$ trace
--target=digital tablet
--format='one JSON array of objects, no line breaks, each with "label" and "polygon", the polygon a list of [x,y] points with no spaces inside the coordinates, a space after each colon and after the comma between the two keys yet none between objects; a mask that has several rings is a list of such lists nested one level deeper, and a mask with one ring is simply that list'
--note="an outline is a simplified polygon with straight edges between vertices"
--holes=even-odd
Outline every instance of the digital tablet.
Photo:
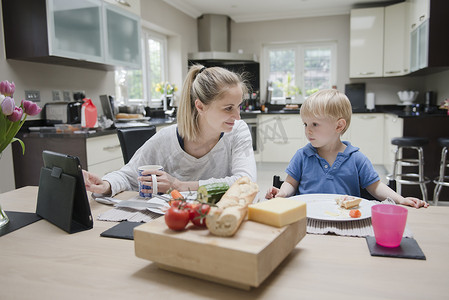
[{"label": "digital tablet", "polygon": [[67,232],[72,233],[93,228],[93,221],[84,182],[80,161],[78,157],[45,150],[43,152],[43,159],[44,165],[41,170],[37,206],[36,213]]}]

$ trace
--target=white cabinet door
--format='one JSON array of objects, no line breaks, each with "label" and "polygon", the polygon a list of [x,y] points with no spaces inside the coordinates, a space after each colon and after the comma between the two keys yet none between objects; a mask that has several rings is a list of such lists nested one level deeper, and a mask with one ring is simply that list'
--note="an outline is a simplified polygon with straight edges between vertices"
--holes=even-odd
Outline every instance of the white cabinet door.
[{"label": "white cabinet door", "polygon": [[95,62],[104,63],[104,45],[103,47],[104,32],[102,22],[102,3],[98,0],[81,0],[77,1],[69,0],[49,0],[47,6],[49,50],[50,55],[83,60]]},{"label": "white cabinet door", "polygon": [[104,7],[105,11],[106,37],[106,62],[112,64],[137,69],[141,68],[141,44],[140,40],[141,32],[140,18],[136,15],[125,11],[116,6],[105,3]]},{"label": "white cabinet door", "polygon": [[392,145],[391,142],[392,138],[399,137],[403,137],[403,119],[398,117],[397,115],[389,114],[385,114],[384,119],[384,165],[388,172],[392,173],[393,164],[394,158],[394,154],[396,146]]},{"label": "white cabinet door", "polygon": [[352,78],[383,77],[383,54],[384,32],[384,7],[375,7],[377,8],[351,9],[350,26],[350,77]]},{"label": "white cabinet door", "polygon": [[392,5],[385,7],[385,20],[384,24],[385,28],[384,45],[384,65],[383,69],[384,71],[383,76],[385,77],[407,75],[410,71],[410,46],[409,32],[407,28],[407,7],[408,3],[403,2],[398,4]]},{"label": "white cabinet door", "polygon": [[373,164],[383,164],[384,160],[383,161],[384,137],[383,138],[384,130],[384,115],[374,113],[372,114],[354,114],[352,117],[350,127],[350,141],[352,145],[359,147],[361,152],[367,156]]},{"label": "white cabinet door", "polygon": [[405,2],[408,2],[410,6],[409,15],[409,20],[408,24],[409,24],[408,28],[409,32],[413,31],[429,18],[430,12],[430,0],[408,0]]},{"label": "white cabinet door", "polygon": [[258,131],[257,135],[259,152],[261,161],[266,162],[289,162],[297,150],[305,145],[304,134],[304,128],[300,116],[296,114],[294,115],[286,115],[273,114],[269,115],[258,115]]}]

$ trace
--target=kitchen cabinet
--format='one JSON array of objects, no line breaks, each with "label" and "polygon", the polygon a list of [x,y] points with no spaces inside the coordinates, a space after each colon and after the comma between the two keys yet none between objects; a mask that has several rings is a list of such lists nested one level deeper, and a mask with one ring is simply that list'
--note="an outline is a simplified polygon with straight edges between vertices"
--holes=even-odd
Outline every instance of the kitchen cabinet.
[{"label": "kitchen cabinet", "polygon": [[407,2],[409,5],[409,19],[407,23],[408,32],[410,32],[414,30],[429,18],[430,12],[430,0],[408,0]]},{"label": "kitchen cabinet", "polygon": [[343,136],[341,140],[349,140],[353,146],[359,147],[361,152],[367,156],[373,164],[383,164],[383,153],[384,137],[383,139],[384,131],[384,114],[376,113],[369,113],[365,114],[361,113],[362,114],[353,114],[351,120],[350,126]]},{"label": "kitchen cabinet", "polygon": [[141,15],[140,10],[140,0],[104,0],[104,1],[113,5],[115,5],[125,10],[134,14],[135,15],[139,16]]},{"label": "kitchen cabinet", "polygon": [[410,35],[407,27],[408,9],[409,3],[403,2],[385,7],[385,14],[384,27],[385,25],[384,36],[383,75],[384,77],[397,76],[401,76],[410,73]]},{"label": "kitchen cabinet", "polygon": [[105,12],[105,18],[107,37],[106,50],[106,62],[113,65],[119,65],[131,68],[139,68],[141,64],[140,45],[140,26],[140,20],[138,16],[134,15],[112,5],[107,4],[104,6]]},{"label": "kitchen cabinet", "polygon": [[437,0],[427,1],[422,0],[420,1],[410,1],[411,7],[416,11],[409,16],[416,19],[410,24],[410,68],[411,72],[421,71],[415,74],[429,73],[449,67],[449,57],[446,52],[449,46],[449,41],[447,37],[449,36],[449,18],[446,17],[449,10],[449,1],[435,1]]},{"label": "kitchen cabinet", "polygon": [[299,114],[290,115],[274,114],[267,115],[258,115],[258,129],[257,136],[260,162],[289,162],[298,149],[304,146],[306,143],[304,127]]},{"label": "kitchen cabinet", "polygon": [[86,139],[87,168],[91,172],[101,177],[110,172],[120,169],[124,165],[123,158],[120,145],[118,138],[116,134],[111,134],[98,137],[95,137]]},{"label": "kitchen cabinet", "polygon": [[43,165],[42,156],[42,151],[47,150],[77,156],[80,160],[82,168],[101,176],[111,171],[120,169],[124,165],[120,145],[115,131],[111,131],[110,133],[99,136],[89,137],[83,134],[50,134],[30,133],[19,133],[19,138],[26,144],[26,150],[23,156],[19,143],[13,143],[13,148],[14,174],[16,189],[28,185],[39,185],[40,170]]},{"label": "kitchen cabinet", "polygon": [[393,163],[395,155],[396,146],[391,144],[392,138],[399,137],[403,137],[403,119],[398,117],[397,115],[391,114],[384,114],[384,138],[383,142],[384,146],[383,159],[383,164],[386,169],[388,173],[392,173],[393,169]]},{"label": "kitchen cabinet", "polygon": [[122,66],[140,68],[140,18],[117,7],[99,0],[81,0],[77,1],[65,0],[4,0],[2,3],[6,58],[89,68],[107,70],[111,70],[118,66]]},{"label": "kitchen cabinet", "polygon": [[383,72],[384,18],[384,7],[376,7],[372,8],[352,9],[350,19],[350,78],[383,77]]}]

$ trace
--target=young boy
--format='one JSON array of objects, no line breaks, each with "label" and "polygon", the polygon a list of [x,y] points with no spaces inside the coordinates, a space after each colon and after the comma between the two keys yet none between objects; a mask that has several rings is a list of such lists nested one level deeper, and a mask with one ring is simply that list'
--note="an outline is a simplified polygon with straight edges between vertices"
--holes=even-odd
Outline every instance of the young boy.
[{"label": "young boy", "polygon": [[305,127],[305,134],[310,143],[296,152],[286,169],[287,177],[280,189],[273,187],[266,194],[267,200],[276,197],[289,197],[295,195],[297,191],[301,194],[319,193],[338,194],[360,196],[360,187],[364,188],[377,199],[382,201],[389,197],[399,204],[417,207],[427,207],[428,203],[419,199],[411,197],[403,197],[381,182],[379,176],[366,156],[360,152],[359,148],[352,146],[349,142],[340,140],[341,135],[346,131],[350,124],[352,109],[349,99],[342,93],[334,89],[319,91],[310,96],[301,107],[300,114]]}]

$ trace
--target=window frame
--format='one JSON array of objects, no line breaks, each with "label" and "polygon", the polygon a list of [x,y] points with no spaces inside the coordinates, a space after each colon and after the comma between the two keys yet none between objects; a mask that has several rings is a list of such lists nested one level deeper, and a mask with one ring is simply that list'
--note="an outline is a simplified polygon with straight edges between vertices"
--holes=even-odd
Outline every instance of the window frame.
[{"label": "window frame", "polygon": [[[324,41],[320,42],[293,42],[285,43],[267,44],[263,45],[263,57],[262,66],[263,74],[262,78],[266,79],[263,83],[262,87],[265,91],[267,88],[267,81],[270,75],[270,63],[269,52],[273,50],[288,49],[295,49],[295,85],[299,87],[301,91],[301,97],[296,102],[302,103],[307,96],[305,95],[304,82],[304,67],[305,51],[306,49],[328,47],[331,49],[330,84],[331,87],[336,85],[337,77],[337,41]],[[275,97],[271,98],[280,104],[285,104],[286,102],[284,97]]]},{"label": "window frame", "polygon": [[[141,104],[152,107],[156,107],[160,106],[161,99],[153,96],[154,92],[151,86],[150,66],[148,62],[150,61],[149,52],[149,48],[148,41],[151,39],[160,42],[161,46],[161,81],[168,81],[168,37],[165,35],[154,31],[144,27],[142,27],[141,35],[142,65],[142,77],[143,95],[143,99],[131,98],[128,99],[128,103],[124,104]],[[122,98],[119,85],[116,82],[116,94]],[[134,71],[130,69],[124,68],[120,70],[130,71]]]}]

